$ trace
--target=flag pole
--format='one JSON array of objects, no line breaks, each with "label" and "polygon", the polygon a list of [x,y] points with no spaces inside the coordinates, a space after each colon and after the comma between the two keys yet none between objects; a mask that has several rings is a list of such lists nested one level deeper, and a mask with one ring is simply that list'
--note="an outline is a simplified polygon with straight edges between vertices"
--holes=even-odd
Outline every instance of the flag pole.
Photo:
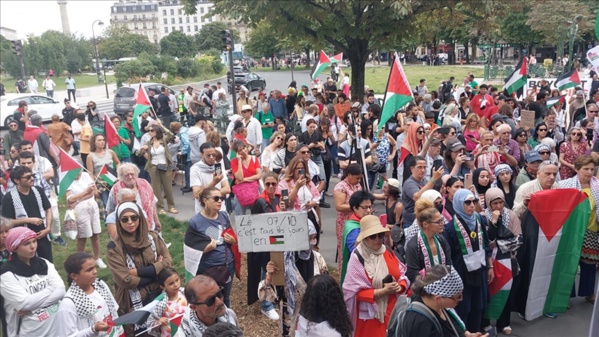
[{"label": "flag pole", "polygon": [[[135,336],[138,336],[153,329],[162,325],[161,323],[158,324],[153,326],[147,329],[136,334]],[[182,314],[175,316],[167,320],[169,321],[169,322],[175,319],[183,316],[185,314]]]},{"label": "flag pole", "polygon": [[[392,72],[394,67],[396,66],[395,62],[397,57],[395,53],[394,54],[394,61],[393,59],[392,65],[389,72],[387,84],[385,89],[385,93],[383,99],[383,101],[381,107],[381,112],[384,111],[384,106],[386,102],[387,94]],[[382,123],[379,123],[377,132],[381,129],[382,125]]]}]

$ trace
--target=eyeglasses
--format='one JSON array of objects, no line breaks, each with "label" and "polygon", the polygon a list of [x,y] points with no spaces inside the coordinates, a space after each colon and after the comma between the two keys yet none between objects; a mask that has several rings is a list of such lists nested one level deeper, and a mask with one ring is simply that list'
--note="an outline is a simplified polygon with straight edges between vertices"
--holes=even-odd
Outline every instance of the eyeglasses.
[{"label": "eyeglasses", "polygon": [[125,216],[120,219],[121,223],[124,223],[135,222],[139,220],[139,216],[135,215],[133,215],[129,217]]},{"label": "eyeglasses", "polygon": [[195,302],[197,303],[190,302],[191,304],[198,305],[205,305],[209,307],[213,305],[214,305],[215,302],[217,297],[222,300],[224,296],[223,292],[224,288],[223,287],[219,287],[219,291],[214,295],[206,300],[205,302]]},{"label": "eyeglasses", "polygon": [[549,130],[545,129],[538,129],[539,132],[546,132]]},{"label": "eyeglasses", "polygon": [[520,137],[527,137],[527,134],[526,133],[522,133],[522,134],[517,135]]},{"label": "eyeglasses", "polygon": [[17,124],[11,124],[8,126],[13,127],[17,127]]},{"label": "eyeglasses", "polygon": [[418,130],[417,133],[420,134],[424,134],[424,131],[422,130]]},{"label": "eyeglasses", "polygon": [[572,133],[571,136],[582,136],[582,133]]},{"label": "eyeglasses", "polygon": [[379,233],[371,235],[368,237],[369,239],[374,240],[378,237],[379,239],[383,239],[385,237],[385,233],[383,232],[381,233]]},{"label": "eyeglasses", "polygon": [[28,180],[33,178],[32,174],[28,174],[30,175],[26,175],[22,176],[21,180],[22,179]]},{"label": "eyeglasses", "polygon": [[599,111],[599,110],[588,110],[589,113],[598,113]]},{"label": "eyeglasses", "polygon": [[464,205],[470,206],[471,205],[475,204],[477,202],[476,198],[475,200],[466,200],[464,201]]},{"label": "eyeglasses", "polygon": [[369,205],[361,206],[362,205],[358,206],[360,209],[364,210],[373,209],[373,205]]},{"label": "eyeglasses", "polygon": [[277,183],[273,182],[269,182],[265,183],[265,186],[269,187],[273,187],[277,186]]},{"label": "eyeglasses", "polygon": [[212,197],[208,197],[207,199],[213,200],[215,202],[221,202],[225,200],[225,198],[221,196],[214,196]]},{"label": "eyeglasses", "polygon": [[440,225],[444,225],[445,223],[444,219],[441,219],[437,221],[431,221],[428,223]]},{"label": "eyeglasses", "polygon": [[300,154],[306,154],[310,152],[307,150],[303,151],[300,151]]},{"label": "eyeglasses", "polygon": [[540,154],[538,155],[548,155],[551,153],[547,151],[543,151],[538,153]]},{"label": "eyeglasses", "polygon": [[463,294],[461,293],[458,294],[450,297],[443,297],[445,298],[453,300],[457,302],[462,301],[463,299]]}]

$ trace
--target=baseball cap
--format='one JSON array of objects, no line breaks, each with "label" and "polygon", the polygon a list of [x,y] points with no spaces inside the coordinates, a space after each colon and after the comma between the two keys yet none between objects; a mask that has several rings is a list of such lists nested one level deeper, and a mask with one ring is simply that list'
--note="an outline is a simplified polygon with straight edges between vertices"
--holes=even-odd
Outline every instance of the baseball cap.
[{"label": "baseball cap", "polygon": [[241,108],[241,111],[250,110],[251,112],[252,108],[251,106],[246,104],[247,105],[243,105]]},{"label": "baseball cap", "polygon": [[400,189],[400,182],[396,179],[392,178],[388,178],[387,180],[387,184],[388,182],[389,186],[392,186],[398,189]]},{"label": "baseball cap", "polygon": [[539,154],[538,151],[534,150],[532,150],[527,152],[526,151],[524,158],[527,163],[533,163],[537,161],[542,161],[542,159]]},{"label": "baseball cap", "polygon": [[447,144],[447,149],[448,149],[453,152],[456,152],[465,148],[464,144],[461,143],[459,139],[451,139]]}]

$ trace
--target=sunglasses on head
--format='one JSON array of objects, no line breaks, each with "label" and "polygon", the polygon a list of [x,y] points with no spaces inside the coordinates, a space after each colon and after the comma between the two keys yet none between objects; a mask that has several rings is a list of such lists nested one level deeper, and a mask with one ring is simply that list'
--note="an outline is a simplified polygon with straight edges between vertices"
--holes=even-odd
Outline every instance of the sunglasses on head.
[{"label": "sunglasses on head", "polygon": [[375,234],[369,236],[369,237],[371,240],[375,240],[378,236],[379,239],[383,239],[385,237],[385,233],[383,232]]},{"label": "sunglasses on head", "polygon": [[476,200],[465,200],[464,202],[464,206],[465,205],[469,206],[474,204],[478,201]]},{"label": "sunglasses on head", "polygon": [[219,291],[214,295],[206,300],[205,302],[195,302],[197,303],[190,302],[191,304],[198,305],[205,305],[209,307],[213,305],[214,305],[215,302],[217,297],[222,300],[224,296],[223,292],[224,288],[223,287],[219,287]]},{"label": "sunglasses on head", "polygon": [[225,198],[221,196],[212,196],[214,197],[209,197],[206,199],[210,199],[216,202],[221,202],[225,200]]},{"label": "sunglasses on head", "polygon": [[139,220],[139,216],[135,215],[131,215],[133,216],[125,216],[120,219],[121,222],[124,223],[135,222]]}]

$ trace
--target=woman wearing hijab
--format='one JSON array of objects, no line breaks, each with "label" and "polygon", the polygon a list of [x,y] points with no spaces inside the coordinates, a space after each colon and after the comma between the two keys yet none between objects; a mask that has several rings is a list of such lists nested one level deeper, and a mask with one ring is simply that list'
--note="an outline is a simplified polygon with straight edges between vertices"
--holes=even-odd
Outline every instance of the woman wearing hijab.
[{"label": "woman wearing hijab", "polygon": [[392,251],[386,249],[383,241],[389,230],[381,225],[380,220],[375,215],[368,215],[360,220],[360,233],[357,240],[360,244],[355,248],[350,258],[345,279],[343,285],[344,298],[354,327],[354,336],[386,337],[386,331],[390,316],[399,295],[403,294],[408,290],[409,282],[405,276],[406,268],[398,259]]},{"label": "woman wearing hijab", "polygon": [[474,192],[475,196],[478,196],[479,203],[483,208],[485,207],[484,198],[486,192],[491,186],[491,176],[489,171],[485,168],[478,168],[473,171],[472,181],[474,188]]},{"label": "woman wearing hijab", "polygon": [[443,228],[445,221],[439,210],[442,206],[441,196],[438,192],[434,202],[424,196],[417,200],[415,208],[417,227],[420,230],[406,242],[406,260],[407,270],[406,275],[412,283],[418,274],[423,274],[430,270],[434,265],[451,265],[451,254],[449,245],[442,235]]},{"label": "woman wearing hijab", "polygon": [[19,129],[17,121],[13,120],[14,119],[9,119],[9,124],[8,122],[9,129],[8,133],[4,135],[4,146],[6,149],[10,149],[13,145],[17,145],[17,149],[19,145],[19,144],[23,139],[23,137],[24,131]]},{"label": "woman wearing hijab", "polygon": [[513,181],[513,170],[509,165],[505,164],[501,164],[495,167],[494,172],[495,180],[491,183],[491,187],[497,188],[501,190],[504,196],[504,201],[507,208],[512,209],[513,207],[516,191],[516,187]]},{"label": "woman wearing hijab", "polygon": [[[120,316],[140,308],[154,299],[162,291],[156,277],[164,268],[173,266],[170,254],[164,242],[155,231],[149,232],[147,222],[141,209],[136,203],[126,202],[119,205],[116,210],[117,216],[117,238],[108,244],[107,261],[115,287],[114,296],[119,306],[118,312]],[[139,332],[148,328],[144,325],[126,326],[125,329],[127,336],[133,336],[133,330]]]},{"label": "woman wearing hijab", "polygon": [[424,135],[424,128],[421,124],[413,122],[409,126],[406,132],[406,136],[401,147],[400,151],[399,162],[404,164],[403,178],[403,183],[411,174],[409,165],[407,165],[412,157],[417,156],[422,150],[425,136]]},{"label": "woman wearing hijab", "polygon": [[[516,254],[517,250],[521,244],[519,237],[522,233],[520,220],[512,210],[506,207],[504,193],[498,188],[489,188],[485,195],[486,209],[482,214],[487,220],[489,225],[487,231],[494,258],[493,265],[501,264],[503,272],[506,272],[505,268],[509,268],[512,276],[512,283],[508,299],[492,296],[489,304],[489,308],[486,315],[486,319],[497,320],[496,326],[498,331],[502,331],[503,335],[509,335],[513,332],[510,326],[510,319],[512,304],[516,293],[515,290],[519,281],[518,274],[518,267],[516,259]],[[494,284],[492,281],[489,286],[492,289],[502,289],[503,284]]]},{"label": "woman wearing hijab", "polygon": [[7,250],[12,254],[9,261],[0,267],[0,294],[4,301],[3,309],[6,317],[8,336],[50,336],[55,334],[59,320],[57,315],[59,303],[65,294],[65,288],[64,283],[52,263],[36,255],[37,243],[37,234],[26,227],[16,227],[9,230],[4,242]]},{"label": "woman wearing hijab", "polygon": [[480,331],[483,313],[487,304],[488,292],[488,285],[493,279],[493,270],[491,258],[491,252],[486,231],[487,225],[486,219],[475,212],[477,200],[471,191],[464,189],[460,189],[454,193],[453,206],[456,215],[445,226],[443,234],[451,248],[451,261],[464,282],[463,300],[455,309],[466,325],[468,331]]}]

